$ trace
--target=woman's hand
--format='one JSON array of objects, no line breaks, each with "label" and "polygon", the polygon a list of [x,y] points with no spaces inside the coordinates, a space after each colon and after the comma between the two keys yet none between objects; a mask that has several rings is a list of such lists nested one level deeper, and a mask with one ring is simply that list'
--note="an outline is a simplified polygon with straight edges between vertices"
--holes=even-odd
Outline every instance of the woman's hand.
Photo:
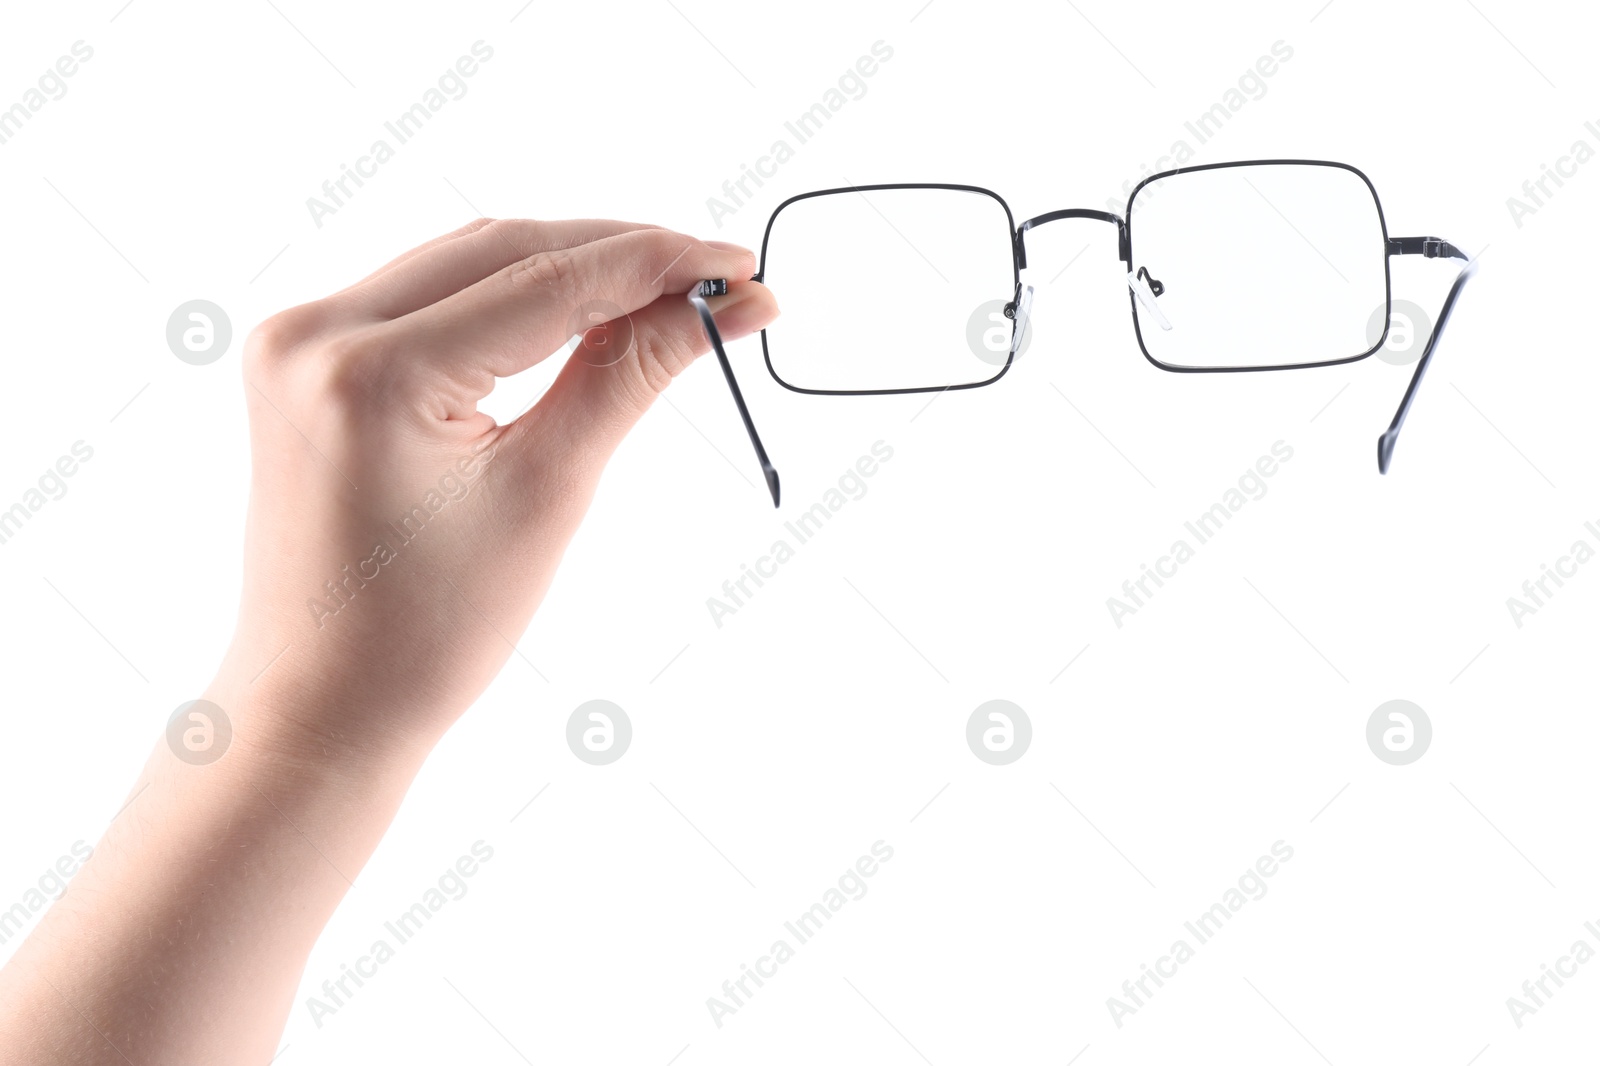
[{"label": "woman's hand", "polygon": [[[748,279],[757,266],[752,252],[658,228],[595,220],[552,222],[482,220],[406,254],[365,280],[326,299],[285,311],[257,327],[246,344],[244,365],[254,461],[241,616],[229,659],[208,697],[232,715],[243,688],[294,689],[295,701],[269,701],[261,719],[234,723],[242,735],[255,729],[264,743],[323,749],[327,743],[434,742],[500,670],[539,604],[610,455],[661,390],[708,346],[685,292],[701,278],[732,278],[728,295],[711,301],[725,339],[759,330],[777,314],[771,293]],[[625,311],[628,317],[590,331],[540,402],[510,425],[500,426],[475,408],[499,378],[527,369],[586,329]]]},{"label": "woman's hand", "polygon": [[[270,1062],[314,941],[380,840],[424,756],[502,667],[542,597],[613,450],[662,389],[707,346],[697,314],[684,295],[701,278],[749,279],[756,265],[752,252],[655,228],[604,221],[480,221],[410,252],[349,289],[272,317],[251,334],[243,360],[254,457],[242,604],[232,647],[205,696],[228,716],[232,735],[220,758],[199,757],[180,740],[162,739],[91,858],[0,974],[0,1045],[6,1062],[37,1066]],[[590,312],[624,321],[589,333],[541,401],[510,425],[499,426],[475,408],[498,378],[531,367],[596,322]],[[758,283],[732,279],[728,295],[712,301],[725,338],[754,332],[776,315],[773,297]]]}]

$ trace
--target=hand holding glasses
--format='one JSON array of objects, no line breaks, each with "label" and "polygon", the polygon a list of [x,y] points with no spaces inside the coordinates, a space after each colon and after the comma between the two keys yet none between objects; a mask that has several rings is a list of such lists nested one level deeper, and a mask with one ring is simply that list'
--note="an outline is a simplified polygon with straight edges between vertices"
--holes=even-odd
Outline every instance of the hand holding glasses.
[{"label": "hand holding glasses", "polygon": [[[820,395],[875,395],[968,389],[997,382],[1014,362],[1027,325],[1033,287],[1021,283],[1027,230],[1063,218],[1090,218],[1117,225],[1136,338],[1150,363],[1174,372],[1235,372],[1319,367],[1362,360],[1381,349],[1389,333],[1391,255],[1468,259],[1455,245],[1435,237],[1389,237],[1379,199],[1369,179],[1353,166],[1325,161],[1261,160],[1180,168],[1150,176],[1133,189],[1125,216],[1091,209],[1059,209],[1016,224],[1006,201],[986,188],[947,184],[866,185],[799,194],[778,205],[767,223],[756,280],[778,287],[786,314],[761,333],[767,370],[786,389]],[[1470,260],[1453,283],[1392,422],[1378,440],[1378,470],[1387,472],[1396,439],[1462,286],[1476,267]],[[749,414],[704,298],[725,290],[726,282],[706,281],[691,293],[777,504],[780,484]],[[1009,346],[985,347],[968,339],[974,315],[987,305],[1011,321]],[[869,298],[841,283],[840,262],[873,264]],[[1368,330],[1376,309],[1382,309],[1384,328],[1374,343]]]}]

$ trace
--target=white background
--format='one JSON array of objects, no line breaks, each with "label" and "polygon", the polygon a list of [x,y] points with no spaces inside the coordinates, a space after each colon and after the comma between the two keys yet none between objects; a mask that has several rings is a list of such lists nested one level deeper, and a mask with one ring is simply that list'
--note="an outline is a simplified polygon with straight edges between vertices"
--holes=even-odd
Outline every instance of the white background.
[{"label": "white background", "polygon": [[[1505,1002],[1600,919],[1600,865],[1593,854],[1594,648],[1600,565],[1587,565],[1519,629],[1505,602],[1600,519],[1594,472],[1596,164],[1583,168],[1518,227],[1505,204],[1597,121],[1593,15],[1577,5],[1441,2],[1006,5],[955,0],[777,5],[496,3],[330,5],[103,0],[8,7],[0,40],[0,105],[9,106],[78,39],[95,54],[0,153],[6,370],[0,505],[10,506],[79,439],[95,456],[0,552],[5,657],[0,908],[13,904],[74,841],[98,838],[175,706],[199,694],[227,643],[236,607],[248,466],[238,342],[260,318],[342,287],[402,251],[481,215],[641,219],[755,246],[770,209],[795,191],[873,181],[966,181],[998,189],[1020,217],[1115,199],[1181,137],[1203,162],[1273,156],[1347,160],[1373,178],[1394,235],[1439,234],[1481,257],[1384,478],[1373,454],[1412,369],[1381,362],[1261,376],[1163,374],[1137,352],[1112,226],[1063,221],[1029,234],[1035,336],[1025,359],[994,387],[940,397],[820,398],[787,393],[766,376],[754,338],[732,352],[787,493],[773,513],[714,363],[692,367],[621,449],[549,596],[502,675],[438,750],[313,955],[278,1061],[893,1062],[1081,1062],[1492,1063],[1570,1061],[1595,1049],[1600,965],[1587,965],[1518,1029]],[[1105,603],[1280,439],[1294,455],[1218,537],[1119,629]],[[895,852],[856,900],[719,1029],[705,1005],[879,839]],[[320,229],[304,205],[480,39],[495,51],[456,99]],[[720,629],[705,605],[879,439],[895,450],[867,488]],[[481,839],[495,850],[469,887],[320,1027],[304,1004]],[[1256,900],[1119,1029],[1106,1005],[1279,839],[1295,851]],[[881,39],[894,57],[720,229],[705,205]],[[636,731],[630,751],[605,768],[580,763],[563,740],[571,710],[596,697],[624,706]],[[233,348],[209,367],[181,364],[164,341],[171,310],[195,297],[216,301],[233,321]],[[1026,708],[1033,745],[1011,766],[986,766],[964,740],[972,709],[1000,697]],[[1420,761],[1391,767],[1367,749],[1367,717],[1400,697],[1426,709],[1435,737]],[[1207,145],[1184,130],[1280,40],[1294,53]],[[1455,264],[1410,257],[1394,261],[1394,296],[1437,309]],[[539,394],[549,366],[508,383],[489,408],[509,418]]]}]

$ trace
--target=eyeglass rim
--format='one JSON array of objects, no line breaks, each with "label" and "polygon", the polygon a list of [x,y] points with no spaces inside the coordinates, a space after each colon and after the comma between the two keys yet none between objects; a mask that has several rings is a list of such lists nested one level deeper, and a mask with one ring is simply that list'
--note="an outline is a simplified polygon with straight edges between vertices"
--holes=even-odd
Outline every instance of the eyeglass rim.
[{"label": "eyeglass rim", "polygon": [[[1014,293],[1020,291],[1020,264],[1017,249],[1017,228],[1014,215],[1008,203],[1000,194],[984,187],[957,183],[916,182],[912,183],[885,183],[847,186],[811,191],[794,195],[781,202],[770,215],[763,234],[758,271],[752,280],[763,281],[766,273],[769,242],[775,221],[784,209],[797,202],[811,198],[845,193],[913,189],[930,189],[960,191],[985,195],[997,201],[1005,213],[1011,252]],[[958,384],[886,389],[854,390],[836,390],[805,388],[786,381],[773,364],[766,329],[760,331],[764,362],[771,377],[779,384],[790,391],[810,395],[896,395],[967,390],[992,384],[1004,376],[1015,360],[1015,352],[1008,352],[1005,363],[990,377],[979,381]]]},{"label": "eyeglass rim", "polygon": [[1303,159],[1259,159],[1222,162],[1175,168],[1153,174],[1141,180],[1131,192],[1122,216],[1122,222],[1130,271],[1133,263],[1133,204],[1144,187],[1156,181],[1186,173],[1254,166],[1283,165],[1318,166],[1345,170],[1359,177],[1372,197],[1379,221],[1381,241],[1379,247],[1384,269],[1384,306],[1383,326],[1376,343],[1367,350],[1356,355],[1334,359],[1266,365],[1224,366],[1201,367],[1167,363],[1153,356],[1146,345],[1139,321],[1137,297],[1129,289],[1130,311],[1138,344],[1146,360],[1160,369],[1176,373],[1237,373],[1304,369],[1349,364],[1368,358],[1385,346],[1390,330],[1393,306],[1389,243],[1386,218],[1378,192],[1369,177],[1357,167],[1338,161]]}]

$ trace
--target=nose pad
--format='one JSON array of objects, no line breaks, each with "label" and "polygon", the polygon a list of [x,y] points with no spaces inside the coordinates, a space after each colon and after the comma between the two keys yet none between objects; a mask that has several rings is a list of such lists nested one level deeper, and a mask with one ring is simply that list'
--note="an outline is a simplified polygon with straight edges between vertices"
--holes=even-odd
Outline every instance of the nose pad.
[{"label": "nose pad", "polygon": [[[1159,291],[1164,291],[1164,285],[1158,290],[1153,290],[1147,269],[1142,267],[1136,272],[1130,271],[1127,277],[1127,283],[1139,302],[1151,315],[1163,330],[1170,330],[1174,327],[1158,306],[1156,297]],[[1156,286],[1162,285],[1158,280]]]},{"label": "nose pad", "polygon": [[1015,356],[1022,342],[1028,324],[1034,290],[1032,286],[1028,285],[1021,290],[1019,297],[1014,303],[1011,316],[1014,320],[1014,327],[1013,338],[1011,343],[1010,354]]}]

